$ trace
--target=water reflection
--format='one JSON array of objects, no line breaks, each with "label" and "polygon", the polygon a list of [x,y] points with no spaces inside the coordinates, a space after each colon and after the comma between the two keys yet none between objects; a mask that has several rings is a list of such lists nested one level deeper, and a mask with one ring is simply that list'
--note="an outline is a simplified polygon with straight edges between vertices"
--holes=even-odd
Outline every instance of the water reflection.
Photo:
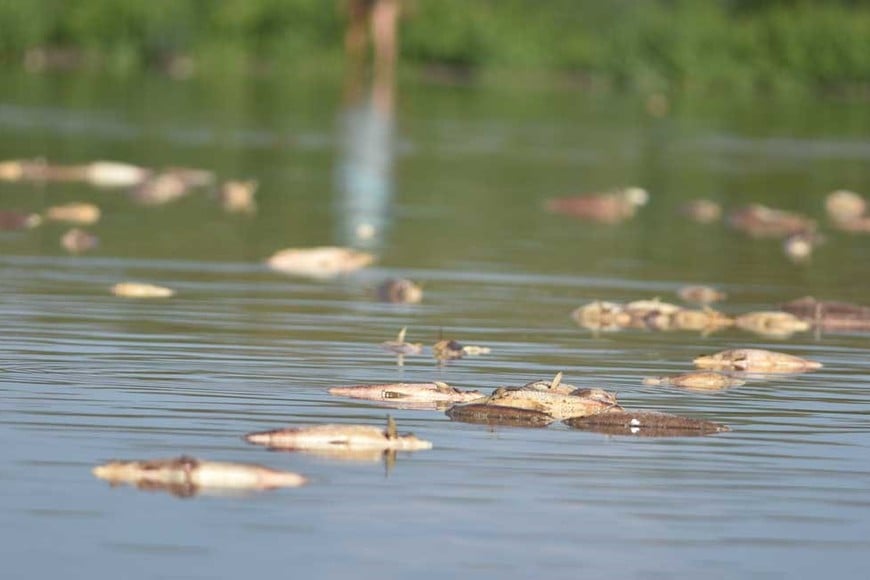
[{"label": "water reflection", "polygon": [[394,56],[387,59],[379,52],[376,58],[374,74],[369,87],[365,87],[363,63],[360,58],[350,58],[345,86],[345,104],[339,120],[339,156],[335,172],[335,180],[339,196],[335,207],[338,223],[338,238],[341,245],[377,246],[383,241],[393,190],[393,168],[395,152],[395,95],[393,65]]}]

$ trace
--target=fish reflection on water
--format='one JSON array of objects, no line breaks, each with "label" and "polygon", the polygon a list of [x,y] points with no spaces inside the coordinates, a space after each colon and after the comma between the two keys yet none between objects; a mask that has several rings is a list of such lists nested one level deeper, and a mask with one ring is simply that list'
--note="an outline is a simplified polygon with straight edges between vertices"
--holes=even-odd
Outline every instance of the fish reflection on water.
[{"label": "fish reflection on water", "polygon": [[611,435],[627,435],[653,437],[691,436],[705,435],[730,431],[728,426],[708,421],[652,411],[621,411],[581,417],[570,418],[563,421],[567,426],[577,429]]}]

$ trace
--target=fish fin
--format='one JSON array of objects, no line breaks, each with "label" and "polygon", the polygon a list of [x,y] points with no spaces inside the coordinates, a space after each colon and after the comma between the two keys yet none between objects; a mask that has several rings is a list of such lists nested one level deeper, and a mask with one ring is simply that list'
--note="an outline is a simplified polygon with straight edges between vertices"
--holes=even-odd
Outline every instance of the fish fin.
[{"label": "fish fin", "polygon": [[390,414],[387,417],[387,427],[386,434],[388,439],[397,439],[398,435],[397,426],[395,421]]},{"label": "fish fin", "polygon": [[563,372],[559,371],[554,377],[552,381],[551,382],[550,389],[554,389],[558,387],[561,382],[563,376]]},{"label": "fish fin", "polygon": [[451,394],[454,392],[453,386],[451,387],[446,383],[438,381],[433,382],[436,386],[436,391],[440,393]]},{"label": "fish fin", "polygon": [[398,333],[396,343],[397,341],[400,345],[405,342],[405,337],[407,329],[407,327],[403,327]]}]

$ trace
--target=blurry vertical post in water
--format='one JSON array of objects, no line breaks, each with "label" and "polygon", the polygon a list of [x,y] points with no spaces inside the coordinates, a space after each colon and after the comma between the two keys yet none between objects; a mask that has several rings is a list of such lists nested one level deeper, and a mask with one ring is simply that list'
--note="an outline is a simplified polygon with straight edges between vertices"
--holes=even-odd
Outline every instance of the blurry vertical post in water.
[{"label": "blurry vertical post in water", "polygon": [[[340,149],[336,177],[340,197],[335,207],[339,224],[339,244],[373,246],[381,239],[387,220],[387,214],[392,194],[395,69],[397,57],[397,25],[399,10],[399,0],[351,0],[348,4],[348,25],[345,37],[347,60],[344,107],[340,120]],[[374,61],[370,91],[366,91],[367,81],[367,52],[369,31],[374,44]]]}]

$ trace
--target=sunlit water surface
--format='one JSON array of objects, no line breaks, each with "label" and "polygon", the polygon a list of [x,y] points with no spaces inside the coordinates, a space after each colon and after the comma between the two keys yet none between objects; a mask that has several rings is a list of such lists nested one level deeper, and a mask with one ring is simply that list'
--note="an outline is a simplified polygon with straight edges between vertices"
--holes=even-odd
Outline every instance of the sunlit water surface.
[{"label": "sunlit water surface", "polygon": [[[136,206],[122,194],[73,185],[0,184],[0,207],[34,210],[76,199],[101,205],[100,249],[81,257],[66,256],[57,244],[64,227],[50,224],[28,232],[0,232],[0,483],[0,548],[5,578],[200,578],[285,574],[295,577],[699,577],[866,577],[870,539],[870,354],[867,334],[800,334],[783,341],[731,330],[707,336],[684,332],[593,333],[575,326],[568,314],[594,298],[621,301],[657,296],[670,301],[684,283],[711,283],[728,292],[727,312],[767,309],[802,295],[870,303],[870,238],[831,232],[809,265],[788,263],[776,241],[749,239],[720,225],[686,223],[676,208],[689,197],[712,197],[730,207],[753,200],[809,213],[823,223],[822,196],[837,187],[870,193],[870,115],[865,107],[840,103],[675,103],[672,117],[648,118],[641,101],[545,89],[511,92],[421,85],[404,89],[394,120],[374,120],[351,108],[341,112],[337,85],[288,86],[255,80],[220,87],[150,78],[108,82],[84,77],[11,77],[0,85],[0,158],[44,156],[61,163],[114,158],[150,166],[202,166],[224,177],[260,179],[260,211],[256,217],[225,215],[205,192],[157,209]],[[338,461],[311,455],[269,452],[241,440],[247,431],[326,422],[384,423],[387,408],[328,396],[327,386],[356,383],[439,380],[485,390],[551,376],[561,369],[568,383],[614,389],[625,407],[667,411],[727,423],[732,432],[699,438],[633,438],[574,431],[558,423],[547,429],[494,428],[452,422],[439,411],[391,410],[400,427],[434,443],[434,450],[399,455],[395,464]],[[126,487],[112,488],[90,475],[91,467],[106,460],[169,457],[184,454],[210,459],[256,463],[307,474],[312,482],[304,488],[186,499]],[[778,349],[824,362],[820,372],[756,381],[714,394],[642,385],[645,376],[687,371],[698,354],[740,346]],[[269,273],[262,259],[282,247],[350,243],[357,222],[377,224],[377,236],[361,244],[378,255],[377,266],[339,280],[315,281]],[[614,226],[587,224],[543,212],[544,198],[629,184],[647,186],[653,199],[632,222]],[[409,340],[432,345],[440,335],[492,348],[492,354],[437,366],[430,354],[408,358],[403,369],[377,345],[407,325]],[[411,307],[374,301],[373,287],[395,275],[424,282],[425,300]],[[165,284],[179,292],[170,300],[130,301],[110,296],[110,285],[128,279]]]}]

